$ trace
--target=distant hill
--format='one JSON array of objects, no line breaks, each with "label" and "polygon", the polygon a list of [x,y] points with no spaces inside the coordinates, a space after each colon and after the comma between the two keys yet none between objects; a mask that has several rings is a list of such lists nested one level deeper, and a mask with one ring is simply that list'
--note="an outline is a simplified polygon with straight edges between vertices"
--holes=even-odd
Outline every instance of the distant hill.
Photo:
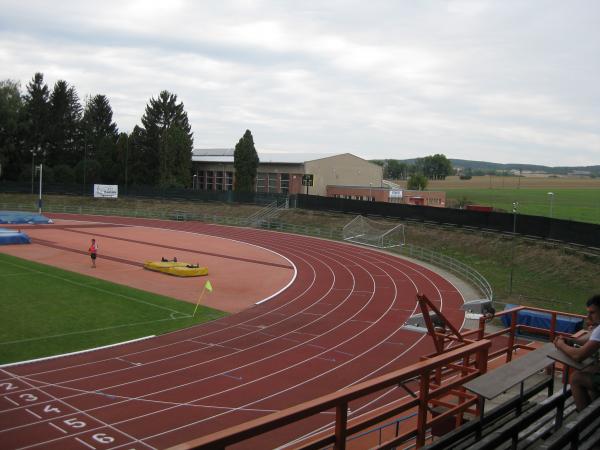
[{"label": "distant hill", "polygon": [[[561,174],[565,175],[574,171],[586,171],[600,176],[600,165],[588,166],[566,166],[554,167],[530,164],[505,164],[489,162],[458,159],[449,158],[454,168],[461,167],[465,169],[488,171],[492,170],[497,171],[519,170],[526,171],[541,171],[552,174]],[[415,158],[411,159],[399,160],[402,162],[409,164],[414,164]]]}]

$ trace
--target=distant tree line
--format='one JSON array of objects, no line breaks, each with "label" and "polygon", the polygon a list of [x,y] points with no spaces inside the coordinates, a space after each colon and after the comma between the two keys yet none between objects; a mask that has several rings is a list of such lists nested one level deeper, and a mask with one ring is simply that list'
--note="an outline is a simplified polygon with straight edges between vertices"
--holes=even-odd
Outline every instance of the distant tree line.
[{"label": "distant tree line", "polygon": [[422,190],[426,188],[429,180],[443,180],[448,176],[453,174],[454,170],[450,161],[444,154],[437,154],[415,159],[413,164],[394,159],[378,160],[372,161],[383,167],[383,175],[385,179],[392,180],[407,180],[407,188],[413,190]]},{"label": "distant tree line", "polygon": [[415,159],[413,164],[394,159],[378,160],[372,161],[383,167],[384,172],[383,174],[384,178],[392,180],[407,180],[414,175],[421,175],[430,180],[441,180],[454,173],[451,161],[442,154],[436,154],[434,155]]}]

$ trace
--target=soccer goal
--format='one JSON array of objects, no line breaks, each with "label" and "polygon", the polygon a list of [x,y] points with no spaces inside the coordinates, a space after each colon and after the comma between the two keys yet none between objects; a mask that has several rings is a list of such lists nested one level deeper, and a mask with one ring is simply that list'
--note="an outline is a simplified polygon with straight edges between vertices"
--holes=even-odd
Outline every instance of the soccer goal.
[{"label": "soccer goal", "polygon": [[343,236],[344,240],[380,248],[389,248],[405,245],[405,238],[404,225],[400,224],[395,226],[375,221],[360,215],[343,227]]}]

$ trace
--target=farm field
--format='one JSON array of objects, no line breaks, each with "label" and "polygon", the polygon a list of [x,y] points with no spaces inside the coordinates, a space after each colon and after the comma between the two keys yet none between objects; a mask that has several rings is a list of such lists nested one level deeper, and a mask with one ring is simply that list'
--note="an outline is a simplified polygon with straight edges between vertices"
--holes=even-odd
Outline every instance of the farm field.
[{"label": "farm field", "polygon": [[196,305],[181,301],[32,262],[0,253],[0,283],[2,287],[2,295],[0,301],[0,364],[77,351],[153,335],[161,334],[187,327],[223,316],[224,312],[200,306],[195,317],[191,316]]},{"label": "farm field", "polygon": [[434,180],[429,182],[427,190],[441,190],[446,192],[448,206],[458,206],[467,202],[489,206],[498,210],[511,211],[513,202],[518,202],[518,213],[523,214],[551,217],[561,219],[593,223],[600,223],[600,179],[559,178],[480,176],[467,180],[462,180],[454,176],[443,180]]}]

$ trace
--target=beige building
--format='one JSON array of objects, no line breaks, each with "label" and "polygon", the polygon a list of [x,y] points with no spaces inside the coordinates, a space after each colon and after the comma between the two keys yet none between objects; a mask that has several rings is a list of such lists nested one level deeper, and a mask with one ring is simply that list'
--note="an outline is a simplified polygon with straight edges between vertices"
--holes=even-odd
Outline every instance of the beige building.
[{"label": "beige building", "polygon": [[383,168],[380,166],[348,153],[328,157],[304,162],[305,173],[314,175],[313,187],[308,191],[311,195],[327,196],[327,187],[331,185],[348,185],[368,187],[381,187],[383,184]]},{"label": "beige building", "polygon": [[[288,194],[307,193],[307,187],[302,185],[302,176],[309,174],[313,174],[313,186],[308,186],[308,194],[326,196],[328,185],[349,184],[367,187],[381,187],[383,180],[383,167],[348,153],[306,161],[301,161],[301,155],[259,153],[259,163],[256,182],[256,192],[262,192]],[[192,155],[193,177],[192,183],[195,190],[222,191],[233,190],[235,173],[233,162],[234,149],[195,149]]]}]

